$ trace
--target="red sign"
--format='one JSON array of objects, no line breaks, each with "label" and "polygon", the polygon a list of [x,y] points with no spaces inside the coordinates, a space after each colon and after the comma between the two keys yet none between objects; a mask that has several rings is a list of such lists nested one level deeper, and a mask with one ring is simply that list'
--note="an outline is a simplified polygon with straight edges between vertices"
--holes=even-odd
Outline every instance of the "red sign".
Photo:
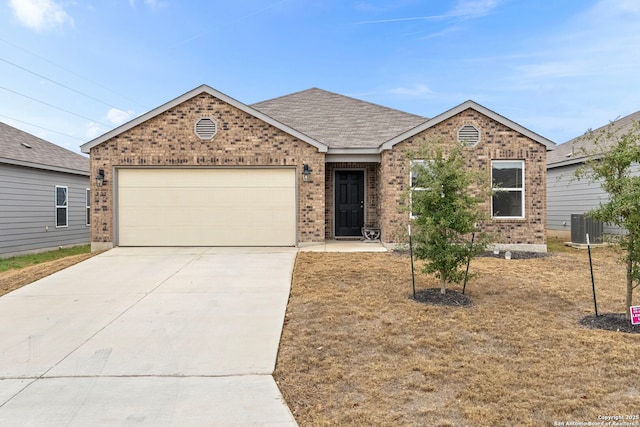
[{"label": "red sign", "polygon": [[632,325],[640,325],[640,306],[631,306],[630,309],[631,317],[631,321]]}]

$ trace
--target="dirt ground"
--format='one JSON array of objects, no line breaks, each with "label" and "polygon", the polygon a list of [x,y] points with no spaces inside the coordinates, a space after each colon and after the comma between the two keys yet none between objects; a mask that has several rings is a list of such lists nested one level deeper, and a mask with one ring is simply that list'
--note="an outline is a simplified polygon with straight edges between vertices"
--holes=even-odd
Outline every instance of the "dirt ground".
[{"label": "dirt ground", "polygon": [[[636,423],[640,413],[640,335],[590,329],[579,323],[594,312],[587,252],[574,250],[545,258],[525,259],[478,258],[471,263],[471,272],[478,275],[467,284],[466,293],[473,304],[459,307],[430,305],[412,300],[409,256],[387,253],[366,254],[304,253],[298,254],[275,375],[280,388],[300,426],[484,426],[495,425],[542,426],[596,422],[601,415],[621,415]],[[621,313],[624,307],[624,269],[611,249],[593,251],[599,313]],[[0,296],[92,256],[83,254],[0,274]],[[421,274],[418,262],[416,280],[417,291],[438,287],[437,279]]]},{"label": "dirt ground", "polygon": [[8,270],[0,273],[0,296],[1,296],[21,287],[73,265],[91,257],[96,254],[82,254],[68,257],[35,265],[19,269]]},{"label": "dirt ground", "polygon": [[[478,274],[465,288],[473,304],[465,307],[436,306],[413,301],[409,256],[389,254],[299,253],[274,377],[300,426],[507,426],[551,426],[560,424],[598,422],[598,416],[616,414],[636,418],[640,412],[640,335],[589,329],[579,322],[594,311],[587,251],[573,250],[538,259],[518,259],[478,258],[471,263],[471,271]],[[624,309],[624,269],[611,249],[593,250],[599,313],[622,313]],[[439,287],[438,280],[417,272],[416,290]]]}]

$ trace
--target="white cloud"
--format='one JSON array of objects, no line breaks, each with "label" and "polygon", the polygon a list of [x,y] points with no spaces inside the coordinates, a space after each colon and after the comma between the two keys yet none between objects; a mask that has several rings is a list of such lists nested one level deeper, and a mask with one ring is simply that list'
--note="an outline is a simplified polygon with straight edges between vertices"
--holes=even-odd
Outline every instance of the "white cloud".
[{"label": "white cloud", "polygon": [[384,19],[369,21],[358,22],[355,24],[371,24],[397,22],[423,20],[440,20],[450,18],[479,18],[490,14],[499,4],[501,0],[459,0],[455,7],[449,11],[441,15],[418,16],[398,18]]},{"label": "white cloud", "polygon": [[489,14],[498,6],[499,2],[498,0],[460,0],[454,9],[446,14],[449,16],[459,17],[474,18],[485,16]]},{"label": "white cloud", "polygon": [[393,94],[399,95],[410,96],[421,96],[433,94],[433,92],[427,85],[421,84],[417,84],[410,88],[404,87],[395,88],[388,91]]},{"label": "white cloud", "polygon": [[[155,10],[156,9],[160,7],[164,7],[168,4],[167,3],[160,0],[143,0],[143,3],[149,7],[150,8]],[[136,0],[129,0],[129,3],[132,8],[135,7]]]},{"label": "white cloud", "polygon": [[19,21],[26,27],[39,31],[61,27],[67,24],[73,26],[74,22],[71,16],[57,3],[53,0],[10,0],[10,5]]},{"label": "white cloud", "polygon": [[85,134],[87,138],[91,140],[105,133],[107,131],[98,124],[93,122],[90,122],[86,124],[86,130]]},{"label": "white cloud", "polygon": [[603,80],[599,84],[610,84],[620,76],[627,76],[640,66],[640,58],[632,53],[640,50],[640,34],[636,30],[640,24],[640,2],[625,0],[602,0],[567,24],[560,33],[535,38],[534,44],[546,46],[544,50],[538,50],[514,68],[519,71],[521,79],[533,80],[575,77],[598,77]]},{"label": "white cloud", "polygon": [[135,116],[135,112],[131,110],[127,111],[126,112],[115,108],[111,108],[107,114],[107,119],[115,125],[119,125],[125,123],[131,119]]}]

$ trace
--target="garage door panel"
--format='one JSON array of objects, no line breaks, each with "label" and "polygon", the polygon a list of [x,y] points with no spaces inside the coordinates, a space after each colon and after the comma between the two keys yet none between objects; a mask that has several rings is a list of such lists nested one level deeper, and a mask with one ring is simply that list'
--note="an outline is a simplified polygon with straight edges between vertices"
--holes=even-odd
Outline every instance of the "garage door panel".
[{"label": "garage door panel", "polygon": [[163,209],[144,207],[130,210],[130,214],[120,219],[120,228],[136,227],[147,228],[158,228],[158,223],[164,228],[196,228],[200,229],[207,228],[229,228],[229,225],[220,221],[221,217],[233,216],[235,222],[241,222],[247,225],[230,228],[239,230],[256,228],[285,227],[290,226],[290,210],[283,208],[273,208],[267,211],[258,212],[253,209],[240,209],[236,208],[230,213],[227,207],[208,208],[203,206],[192,208],[185,207],[179,208]]},{"label": "garage door panel", "polygon": [[290,169],[124,169],[118,172],[118,215],[119,245],[124,246],[199,246],[295,246],[296,226],[295,170]]},{"label": "garage door panel", "polygon": [[[126,171],[127,176],[119,176],[119,188],[135,187],[146,188],[193,188],[197,187],[208,188],[243,188],[248,186],[265,188],[282,187],[290,188],[294,182],[292,179],[293,169],[257,169],[253,170],[245,169],[216,169],[214,174],[208,173],[213,170],[201,169],[174,169],[174,173],[167,174],[165,169],[133,169],[121,170],[120,172]],[[267,175],[269,176],[268,180],[263,179]],[[143,170],[142,174],[136,173]]]},{"label": "garage door panel", "polygon": [[127,188],[124,192],[121,187],[120,206],[153,206],[164,207],[168,204],[176,206],[236,206],[240,205],[248,207],[257,205],[262,206],[280,206],[286,202],[288,207],[296,199],[291,188],[272,188],[255,187],[235,189],[228,188],[222,189],[200,188],[180,188],[177,192],[166,189]]}]

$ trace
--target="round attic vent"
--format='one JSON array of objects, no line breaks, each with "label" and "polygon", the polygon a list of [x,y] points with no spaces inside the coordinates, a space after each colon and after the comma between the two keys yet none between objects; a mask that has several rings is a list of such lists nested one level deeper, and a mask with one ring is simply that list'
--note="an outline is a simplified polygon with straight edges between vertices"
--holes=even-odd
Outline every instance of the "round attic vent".
[{"label": "round attic vent", "polygon": [[209,117],[205,117],[197,120],[195,124],[195,133],[200,139],[205,140],[211,140],[217,133],[218,127],[217,123],[214,119]]},{"label": "round attic vent", "polygon": [[471,125],[463,125],[458,131],[458,141],[465,146],[475,146],[479,142],[480,138],[480,131],[475,126]]}]

